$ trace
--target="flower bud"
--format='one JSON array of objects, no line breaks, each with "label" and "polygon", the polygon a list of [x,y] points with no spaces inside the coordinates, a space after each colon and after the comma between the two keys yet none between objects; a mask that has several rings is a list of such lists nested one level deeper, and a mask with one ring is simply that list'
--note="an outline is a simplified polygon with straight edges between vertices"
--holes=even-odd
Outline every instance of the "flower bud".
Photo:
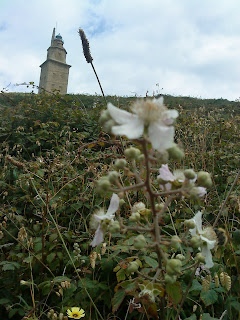
[{"label": "flower bud", "polygon": [[137,161],[141,162],[145,160],[145,158],[144,154],[140,154],[137,158]]},{"label": "flower bud", "polygon": [[103,256],[106,252],[107,248],[107,244],[105,241],[104,243],[102,243],[101,253]]},{"label": "flower bud", "polygon": [[214,276],[215,287],[219,287],[220,284],[218,275],[216,272]]},{"label": "flower bud", "polygon": [[130,262],[126,270],[128,274],[129,273],[130,274],[136,272],[138,270],[139,266],[140,265],[136,262],[138,261],[132,261],[134,262]]},{"label": "flower bud", "polygon": [[132,222],[136,222],[140,220],[140,213],[138,212],[133,212],[129,218],[130,221]]},{"label": "flower bud", "polygon": [[197,179],[198,185],[199,185],[203,187],[210,188],[212,185],[212,181],[209,173],[204,171],[200,171],[197,175]]},{"label": "flower bud", "polygon": [[185,171],[184,169],[184,174],[187,179],[191,180],[195,178],[196,176],[196,172],[195,174],[194,170],[190,169],[186,169]]},{"label": "flower bud", "polygon": [[161,204],[156,204],[155,206],[155,210],[158,211],[160,211],[164,208],[165,204],[163,203],[159,203]]},{"label": "flower bud", "polygon": [[138,235],[134,240],[134,248],[137,249],[141,249],[145,247],[146,245],[146,240],[144,236],[142,235]]},{"label": "flower bud", "polygon": [[118,221],[111,221],[111,222],[108,229],[111,233],[118,233],[120,230],[120,225]]},{"label": "flower bud", "polygon": [[100,178],[97,182],[97,190],[100,192],[105,192],[110,190],[111,186],[111,184],[108,178],[109,177],[104,177]]},{"label": "flower bud", "polygon": [[196,236],[198,235],[194,236],[193,236],[190,241],[191,244],[193,248],[197,248],[201,246],[202,242],[201,238],[199,237],[201,236]]},{"label": "flower bud", "polygon": [[149,216],[151,214],[151,210],[146,208],[144,210],[140,210],[139,212],[141,216]]},{"label": "flower bud", "polygon": [[54,309],[52,309],[49,311],[51,315],[52,317],[54,313]]},{"label": "flower bud", "polygon": [[171,148],[170,148],[167,150],[170,158],[174,160],[182,160],[184,157],[184,151],[177,146],[176,144],[175,146],[174,146]]},{"label": "flower bud", "polygon": [[200,251],[199,253],[197,253],[195,257],[196,261],[198,261],[200,263],[205,263],[205,258]]},{"label": "flower bud", "polygon": [[170,259],[169,261],[168,259],[166,266],[166,270],[167,274],[171,275],[175,275],[180,273],[181,272],[182,262],[178,259]]},{"label": "flower bud", "polygon": [[210,282],[205,278],[203,278],[202,281],[202,288],[203,292],[207,292],[208,291],[210,286]]},{"label": "flower bud", "polygon": [[132,208],[132,212],[140,212],[140,211],[145,209],[146,207],[144,203],[142,202],[138,202],[134,204]]},{"label": "flower bud", "polygon": [[120,199],[119,202],[119,207],[123,206],[125,204],[125,200],[124,199]]},{"label": "flower bud", "polygon": [[99,121],[102,126],[105,122],[106,122],[111,119],[111,116],[108,110],[103,110],[100,115]]},{"label": "flower bud", "polygon": [[124,159],[116,159],[114,164],[115,168],[119,170],[120,169],[124,169],[127,165],[127,161]]},{"label": "flower bud", "polygon": [[141,153],[140,150],[134,147],[129,147],[131,148],[127,148],[124,152],[125,155],[127,159],[132,160],[136,159]]},{"label": "flower bud", "polygon": [[110,171],[108,175],[108,180],[109,178],[110,183],[116,183],[114,182],[118,181],[119,173],[116,171]]},{"label": "flower bud", "polygon": [[160,158],[162,164],[167,164],[169,160],[169,153],[166,151],[162,151],[164,152],[161,152],[159,159]]},{"label": "flower bud", "polygon": [[166,282],[167,283],[168,283],[172,284],[176,282],[177,277],[175,275],[171,276],[167,274],[166,273],[164,277]]},{"label": "flower bud", "polygon": [[59,316],[59,320],[63,320],[64,315],[62,314],[64,313],[60,313]]},{"label": "flower bud", "polygon": [[196,200],[203,197],[206,193],[206,188],[204,187],[193,187],[188,191],[188,195],[190,199],[195,200]]},{"label": "flower bud", "polygon": [[177,259],[181,261],[184,261],[185,260],[185,256],[181,254],[177,254],[176,256],[176,260]]},{"label": "flower bud", "polygon": [[190,219],[191,220],[185,220],[184,222],[184,226],[185,224],[186,228],[190,229],[194,229],[196,225],[195,224],[194,220]]},{"label": "flower bud", "polygon": [[180,242],[181,244],[181,240],[177,235],[173,235],[175,236],[172,236],[171,240],[171,244],[172,248],[179,249],[181,247]]}]

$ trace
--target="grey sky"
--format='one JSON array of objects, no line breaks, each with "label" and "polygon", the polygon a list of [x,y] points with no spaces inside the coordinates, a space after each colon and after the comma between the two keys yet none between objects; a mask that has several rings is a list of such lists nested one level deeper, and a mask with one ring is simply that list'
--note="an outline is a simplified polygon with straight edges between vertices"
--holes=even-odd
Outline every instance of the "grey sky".
[{"label": "grey sky", "polygon": [[240,21],[239,17],[240,7],[239,0],[96,0],[35,0],[31,1],[21,0],[0,0],[0,89],[11,83],[8,91],[27,91],[26,87],[15,87],[15,83],[34,81],[38,86],[40,74],[39,65],[45,61],[48,48],[50,44],[52,29],[57,25],[57,33],[61,32],[67,52],[67,63],[71,65],[68,90],[69,93],[87,93],[92,94],[101,93],[90,65],[86,63],[82,52],[81,43],[77,31],[79,27],[83,28],[89,40],[94,64],[102,83],[105,93],[113,95],[131,95],[135,93],[139,96],[144,96],[147,91],[151,94],[159,88],[163,88],[162,93],[207,98],[225,98],[232,100],[239,98],[240,68]]}]

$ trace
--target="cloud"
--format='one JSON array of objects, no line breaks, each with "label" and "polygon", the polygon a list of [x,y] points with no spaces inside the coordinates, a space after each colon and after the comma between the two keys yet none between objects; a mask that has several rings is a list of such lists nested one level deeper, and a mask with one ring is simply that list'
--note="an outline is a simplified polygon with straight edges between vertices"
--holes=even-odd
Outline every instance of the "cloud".
[{"label": "cloud", "polygon": [[[183,1],[170,0],[166,1],[162,0],[87,0],[83,1],[73,0],[66,1],[60,0],[47,0],[27,2],[23,0],[16,0],[14,3],[6,0],[0,11],[0,39],[1,43],[0,60],[0,86],[3,87],[9,83],[32,81],[38,84],[40,73],[39,65],[45,61],[48,48],[50,44],[52,29],[57,24],[57,30],[63,37],[65,47],[68,53],[66,62],[71,65],[68,91],[74,93],[101,93],[90,65],[86,63],[85,59],[82,53],[81,42],[77,31],[79,27],[84,29],[89,40],[95,67],[100,77],[104,89],[107,94],[128,95],[135,91],[138,95],[144,95],[148,89],[150,95],[156,88],[156,82],[163,89],[163,93],[181,95],[200,96],[204,98],[215,98],[222,97],[234,100],[239,96],[238,84],[240,80],[239,64],[240,44],[239,35],[240,21],[238,15],[240,4],[238,0],[230,0],[226,2],[212,1],[210,6],[208,0]],[[18,91],[19,87],[10,89]]]}]

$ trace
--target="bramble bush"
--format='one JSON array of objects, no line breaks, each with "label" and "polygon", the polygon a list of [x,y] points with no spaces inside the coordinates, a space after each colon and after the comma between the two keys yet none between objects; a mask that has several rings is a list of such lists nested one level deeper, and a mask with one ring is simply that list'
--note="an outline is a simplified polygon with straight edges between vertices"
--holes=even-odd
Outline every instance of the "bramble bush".
[{"label": "bramble bush", "polygon": [[26,95],[6,94],[1,99],[0,133],[1,147],[0,189],[1,219],[0,241],[1,255],[0,315],[2,319],[67,319],[66,311],[75,306],[84,309],[87,319],[206,319],[238,319],[240,307],[239,296],[239,256],[240,252],[239,211],[239,104],[222,101],[167,97],[154,99],[142,99],[107,97],[112,103],[106,109],[100,98],[92,96]]}]

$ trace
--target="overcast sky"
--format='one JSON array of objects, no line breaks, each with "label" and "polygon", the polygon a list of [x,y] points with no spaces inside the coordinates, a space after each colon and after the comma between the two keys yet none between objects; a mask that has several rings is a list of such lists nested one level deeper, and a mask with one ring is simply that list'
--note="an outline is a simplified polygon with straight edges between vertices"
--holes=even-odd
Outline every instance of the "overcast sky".
[{"label": "overcast sky", "polygon": [[105,94],[114,95],[129,95],[145,96],[147,90],[151,96],[153,91],[165,94],[199,97],[204,98],[225,98],[232,100],[240,98],[240,0],[234,0],[50,0],[0,0],[0,90],[8,86],[9,91],[30,91],[24,87],[15,86],[16,83],[34,81],[38,86],[40,75],[39,65],[46,60],[47,50],[50,44],[53,27],[57,27],[56,32],[62,35],[67,53],[67,63],[71,65],[69,77],[68,93],[86,93],[90,94],[101,93],[90,64],[86,62],[82,52],[81,42],[77,31],[79,27],[83,28],[89,41],[94,65],[101,81]]}]

